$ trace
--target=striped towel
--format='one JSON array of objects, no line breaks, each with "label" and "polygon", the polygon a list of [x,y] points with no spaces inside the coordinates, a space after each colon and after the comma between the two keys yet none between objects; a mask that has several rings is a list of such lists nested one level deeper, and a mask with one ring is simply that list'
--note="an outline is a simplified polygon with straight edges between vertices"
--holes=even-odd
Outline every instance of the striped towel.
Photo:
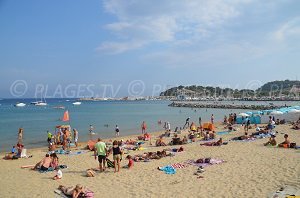
[{"label": "striped towel", "polygon": [[176,164],[173,164],[170,166],[176,169],[180,169],[188,167],[188,164],[178,163],[174,163]]}]

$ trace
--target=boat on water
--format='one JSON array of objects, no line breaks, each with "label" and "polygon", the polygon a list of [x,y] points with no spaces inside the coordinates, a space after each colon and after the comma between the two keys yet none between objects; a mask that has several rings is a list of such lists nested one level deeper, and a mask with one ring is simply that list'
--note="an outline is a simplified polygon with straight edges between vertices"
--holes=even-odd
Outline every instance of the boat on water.
[{"label": "boat on water", "polygon": [[81,102],[73,102],[75,103],[71,103],[74,105],[81,105]]},{"label": "boat on water", "polygon": [[27,105],[24,103],[19,102],[14,105],[16,107],[23,107]]},{"label": "boat on water", "polygon": [[37,106],[47,106],[47,103],[45,102],[38,102],[33,105]]}]

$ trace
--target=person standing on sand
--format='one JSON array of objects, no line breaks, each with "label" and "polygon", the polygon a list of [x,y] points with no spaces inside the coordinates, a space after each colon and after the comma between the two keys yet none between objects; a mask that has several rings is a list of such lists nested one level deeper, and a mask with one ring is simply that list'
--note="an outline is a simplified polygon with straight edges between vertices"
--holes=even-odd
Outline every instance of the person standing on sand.
[{"label": "person standing on sand", "polygon": [[211,118],[211,123],[214,124],[214,115],[212,113]]},{"label": "person standing on sand", "polygon": [[141,125],[142,133],[142,134],[146,133],[147,126],[144,120]]},{"label": "person standing on sand", "polygon": [[112,147],[113,157],[114,163],[115,173],[120,171],[120,162],[122,158],[122,151],[119,146],[119,143],[116,139],[113,143],[113,149]]},{"label": "person standing on sand", "polygon": [[190,126],[189,122],[190,118],[189,116],[186,120],[185,125],[184,124],[183,128],[184,130],[186,126],[186,124],[188,128]]},{"label": "person standing on sand", "polygon": [[99,138],[98,137],[98,141],[95,145],[94,152],[94,157],[96,161],[98,155],[99,166],[100,172],[106,171],[105,170],[105,164],[106,160],[107,152],[106,144]]},{"label": "person standing on sand", "polygon": [[118,125],[116,125],[115,132],[115,136],[118,137],[119,137],[119,133],[120,131]]},{"label": "person standing on sand", "polygon": [[202,119],[203,118],[199,117],[199,124],[201,127],[202,123]]},{"label": "person standing on sand", "polygon": [[78,146],[78,137],[79,135],[77,130],[75,129],[73,129],[74,142],[76,147]]}]

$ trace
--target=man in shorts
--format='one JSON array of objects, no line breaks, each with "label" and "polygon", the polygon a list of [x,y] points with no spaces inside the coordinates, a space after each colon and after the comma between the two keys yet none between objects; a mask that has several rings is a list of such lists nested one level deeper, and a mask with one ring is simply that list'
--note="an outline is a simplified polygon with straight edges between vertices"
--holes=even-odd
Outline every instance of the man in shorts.
[{"label": "man in shorts", "polygon": [[105,166],[107,151],[106,144],[99,138],[98,137],[98,141],[95,145],[94,151],[95,161],[97,158],[98,155],[98,158],[100,171],[101,172],[105,171]]}]

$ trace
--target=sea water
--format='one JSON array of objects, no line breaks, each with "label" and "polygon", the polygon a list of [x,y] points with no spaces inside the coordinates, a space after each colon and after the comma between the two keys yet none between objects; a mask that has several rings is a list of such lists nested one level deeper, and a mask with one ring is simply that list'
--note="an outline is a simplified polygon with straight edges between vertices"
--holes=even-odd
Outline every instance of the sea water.
[{"label": "sea water", "polygon": [[[13,144],[17,144],[18,130],[21,126],[24,130],[23,141],[26,147],[38,147],[47,145],[47,129],[51,132],[55,132],[55,126],[65,124],[70,124],[72,128],[76,128],[79,132],[79,141],[87,141],[89,137],[88,133],[90,124],[94,126],[94,132],[98,134],[94,137],[110,138],[115,136],[115,126],[118,125],[120,129],[120,135],[123,136],[141,133],[141,124],[144,120],[147,125],[147,131],[151,132],[156,131],[163,130],[163,123],[169,121],[172,129],[183,126],[187,117],[191,117],[190,121],[198,124],[199,117],[202,117],[202,122],[209,121],[211,114],[214,114],[215,121],[222,121],[224,116],[234,112],[238,113],[247,111],[248,110],[228,109],[201,109],[181,108],[169,107],[170,101],[82,101],[81,105],[76,106],[72,104],[76,99],[47,99],[48,106],[39,106],[29,105],[36,99],[4,99],[0,101],[0,152],[9,151]],[[69,110],[70,122],[62,122],[61,119],[66,110]],[[23,102],[27,104],[25,107],[17,107],[13,106],[18,102]],[[64,106],[66,109],[56,109],[55,106]],[[161,125],[157,124],[159,120],[163,121]]]}]

